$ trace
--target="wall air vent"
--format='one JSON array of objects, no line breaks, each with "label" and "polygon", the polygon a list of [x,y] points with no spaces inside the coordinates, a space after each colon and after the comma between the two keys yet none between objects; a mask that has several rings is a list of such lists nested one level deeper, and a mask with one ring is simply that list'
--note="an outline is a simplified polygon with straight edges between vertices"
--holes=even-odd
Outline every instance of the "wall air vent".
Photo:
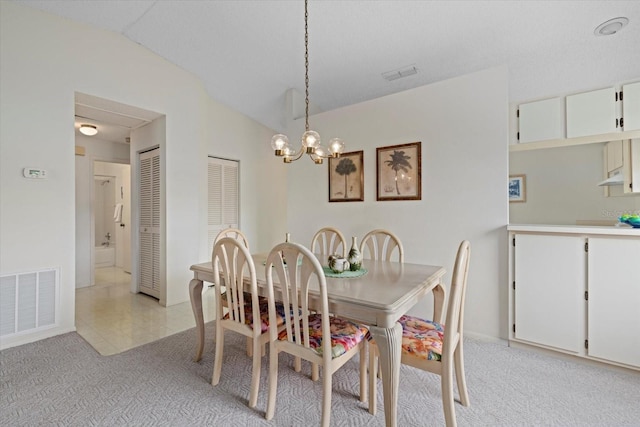
[{"label": "wall air vent", "polygon": [[34,272],[0,276],[0,337],[6,337],[17,334],[31,332],[56,325],[56,303],[58,296],[58,269],[53,269]]},{"label": "wall air vent", "polygon": [[403,67],[399,69],[386,72],[382,73],[383,78],[388,81],[392,81],[412,75],[417,74],[418,70],[414,64],[409,66]]}]

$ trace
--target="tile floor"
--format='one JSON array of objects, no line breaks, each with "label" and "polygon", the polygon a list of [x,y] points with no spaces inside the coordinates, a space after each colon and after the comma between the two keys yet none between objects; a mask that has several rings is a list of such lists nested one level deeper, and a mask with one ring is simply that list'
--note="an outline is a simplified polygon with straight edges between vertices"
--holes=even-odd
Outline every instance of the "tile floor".
[{"label": "tile floor", "polygon": [[[195,323],[190,301],[163,308],[156,299],[141,293],[135,294],[130,291],[131,282],[130,275],[119,268],[114,267],[96,268],[94,286],[76,289],[76,324],[77,332],[102,355],[113,355],[124,351],[194,327]],[[214,288],[205,287],[203,294],[203,310],[206,322],[213,320]]]}]

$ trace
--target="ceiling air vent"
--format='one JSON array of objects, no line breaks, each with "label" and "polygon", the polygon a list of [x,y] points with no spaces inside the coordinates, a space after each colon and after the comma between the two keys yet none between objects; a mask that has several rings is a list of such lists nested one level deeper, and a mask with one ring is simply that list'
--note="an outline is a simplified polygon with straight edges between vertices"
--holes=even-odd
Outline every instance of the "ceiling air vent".
[{"label": "ceiling air vent", "polygon": [[399,69],[382,73],[383,78],[388,81],[391,81],[410,76],[415,74],[419,71],[414,64],[409,66],[403,67]]}]

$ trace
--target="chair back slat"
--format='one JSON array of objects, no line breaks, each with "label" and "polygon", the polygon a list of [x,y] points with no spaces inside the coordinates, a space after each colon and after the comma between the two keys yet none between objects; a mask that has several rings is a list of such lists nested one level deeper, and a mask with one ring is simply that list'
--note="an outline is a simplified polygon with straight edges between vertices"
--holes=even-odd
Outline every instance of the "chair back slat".
[{"label": "chair back slat", "polygon": [[361,243],[360,250],[364,258],[366,252],[368,253],[369,259],[391,261],[395,251],[398,255],[398,262],[404,262],[404,252],[402,244],[399,238],[393,233],[387,230],[381,229],[375,229],[366,234]]},{"label": "chair back slat", "polygon": [[311,247],[311,251],[320,255],[322,260],[325,260],[329,255],[336,254],[340,254],[345,258],[347,254],[347,245],[345,237],[338,229],[331,227],[324,227],[316,232],[312,240]]},{"label": "chair back slat", "polygon": [[229,237],[240,241],[249,249],[249,245],[248,240],[241,230],[234,228],[229,227],[223,230],[218,233],[214,239],[214,245],[219,240],[225,237]]}]

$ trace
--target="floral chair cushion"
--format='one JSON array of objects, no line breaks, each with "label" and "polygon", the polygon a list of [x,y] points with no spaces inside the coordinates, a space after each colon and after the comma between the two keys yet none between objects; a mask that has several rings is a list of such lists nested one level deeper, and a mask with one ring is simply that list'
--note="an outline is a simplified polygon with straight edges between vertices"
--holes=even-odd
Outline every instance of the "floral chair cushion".
[{"label": "floral chair cushion", "polygon": [[[247,291],[243,292],[243,300],[245,301],[245,305],[250,304],[251,302],[251,293]],[[222,293],[221,297],[222,305],[226,307],[228,306],[228,300],[227,293],[226,291]],[[268,302],[267,301],[266,297],[259,296],[258,298],[259,300],[259,304],[265,304]]]},{"label": "floral chair cushion", "polygon": [[412,316],[404,315],[398,321],[402,326],[403,330],[402,345],[402,351],[422,359],[429,360],[440,361],[442,353],[442,346],[444,334],[444,325],[429,320],[425,320]]},{"label": "floral chair cushion", "polygon": [[[269,327],[269,316],[268,303],[265,298],[264,302],[261,300],[259,304],[261,327],[261,333],[267,332]],[[285,322],[284,306],[280,303],[277,303],[275,307],[276,308],[277,322],[278,327],[282,326]],[[245,304],[245,323],[253,329],[253,313],[251,309],[251,302]],[[229,314],[228,312],[222,319],[229,319]],[[251,297],[249,293],[249,302]],[[292,312],[289,316],[293,316]]]},{"label": "floral chair cushion", "polygon": [[[330,326],[332,353],[332,358],[337,358],[363,341],[369,332],[367,327],[338,317],[330,317]],[[309,317],[309,341],[310,347],[316,351],[319,355],[322,355],[322,328],[321,324],[322,316],[319,314],[311,314]],[[286,328],[279,335],[278,340],[288,340]]]}]

